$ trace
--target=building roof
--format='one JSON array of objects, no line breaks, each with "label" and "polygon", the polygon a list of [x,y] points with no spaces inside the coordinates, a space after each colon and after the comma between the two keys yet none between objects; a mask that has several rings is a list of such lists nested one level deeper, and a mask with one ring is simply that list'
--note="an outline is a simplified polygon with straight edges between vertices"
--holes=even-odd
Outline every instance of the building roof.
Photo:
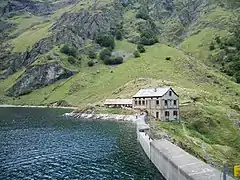
[{"label": "building roof", "polygon": [[106,99],[104,103],[104,105],[132,105],[132,99]]},{"label": "building roof", "polygon": [[133,97],[135,98],[140,97],[161,97],[167,93],[170,89],[176,94],[171,87],[166,87],[168,88],[152,88],[142,89],[137,92]]}]

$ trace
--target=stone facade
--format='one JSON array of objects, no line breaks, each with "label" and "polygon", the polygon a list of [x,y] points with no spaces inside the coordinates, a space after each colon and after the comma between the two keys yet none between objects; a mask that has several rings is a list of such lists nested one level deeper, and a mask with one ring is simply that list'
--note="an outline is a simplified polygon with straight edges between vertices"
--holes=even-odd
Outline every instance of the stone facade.
[{"label": "stone facade", "polygon": [[179,120],[179,98],[172,88],[154,88],[152,89],[146,89],[140,90],[137,94],[133,96],[133,108],[136,109],[146,110],[148,113],[157,119],[165,121],[168,121]]}]

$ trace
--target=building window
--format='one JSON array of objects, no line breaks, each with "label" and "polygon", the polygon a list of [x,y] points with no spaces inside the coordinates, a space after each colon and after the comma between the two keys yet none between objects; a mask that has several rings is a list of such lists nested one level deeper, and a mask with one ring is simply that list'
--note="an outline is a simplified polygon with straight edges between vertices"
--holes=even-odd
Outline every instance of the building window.
[{"label": "building window", "polygon": [[148,100],[146,100],[146,105],[148,105]]},{"label": "building window", "polygon": [[159,105],[159,100],[156,100],[156,105]]},{"label": "building window", "polygon": [[173,114],[174,116],[178,116],[178,112],[176,111],[174,111]]},{"label": "building window", "polygon": [[145,105],[145,101],[142,101],[142,105]]},{"label": "building window", "polygon": [[159,112],[156,112],[156,117],[158,120],[159,116]]},{"label": "building window", "polygon": [[176,107],[177,103],[177,100],[174,100],[174,104]]},{"label": "building window", "polygon": [[141,101],[139,101],[139,105],[141,105]]},{"label": "building window", "polygon": [[165,111],[165,116],[168,117],[169,117],[169,111]]},{"label": "building window", "polygon": [[137,101],[135,101],[135,105],[137,105]]},{"label": "building window", "polygon": [[169,96],[172,96],[172,91],[169,91]]},{"label": "building window", "polygon": [[165,106],[168,106],[168,102],[169,101],[165,100]]}]

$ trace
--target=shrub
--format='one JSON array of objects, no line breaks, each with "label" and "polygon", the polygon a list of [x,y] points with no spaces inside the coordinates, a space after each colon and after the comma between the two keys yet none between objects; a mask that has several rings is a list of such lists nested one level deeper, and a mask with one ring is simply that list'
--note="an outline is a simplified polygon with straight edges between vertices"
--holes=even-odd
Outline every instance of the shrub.
[{"label": "shrub", "polygon": [[116,65],[124,63],[123,62],[123,58],[121,57],[111,57],[109,58],[104,60],[104,64],[109,65]]},{"label": "shrub", "polygon": [[89,68],[90,67],[94,66],[94,63],[91,59],[88,63]]},{"label": "shrub", "polygon": [[148,10],[143,8],[142,8],[137,12],[136,17],[136,18],[140,18],[146,20],[148,20],[150,18],[148,14]]},{"label": "shrub", "polygon": [[151,38],[141,37],[141,41],[140,39],[141,44],[151,46],[149,45],[153,45],[158,42],[158,39],[155,37]]},{"label": "shrub", "polygon": [[211,51],[215,49],[215,47],[213,43],[212,42],[209,46],[209,50]]},{"label": "shrub", "polygon": [[69,45],[65,45],[60,49],[60,53],[61,52],[67,55],[71,56],[76,57],[77,53],[77,50],[75,48],[71,47],[67,46]]},{"label": "shrub", "polygon": [[137,50],[141,53],[144,53],[145,51],[144,45],[140,44],[137,46]]},{"label": "shrub", "polygon": [[122,32],[119,30],[117,30],[116,33],[116,39],[118,40],[122,40]]},{"label": "shrub", "polygon": [[76,59],[72,56],[69,56],[68,59],[67,59],[70,64],[75,64],[76,63]]},{"label": "shrub", "polygon": [[139,51],[136,51],[133,53],[135,58],[141,57],[140,56],[140,55]]},{"label": "shrub", "polygon": [[156,35],[156,31],[155,33],[154,30],[148,28],[147,30],[143,30],[143,32],[140,28],[141,34],[141,36],[140,43],[144,45],[152,45],[158,42],[158,39]]},{"label": "shrub", "polygon": [[99,57],[102,61],[103,60],[109,59],[111,56],[111,51],[108,49],[104,49],[100,52]]},{"label": "shrub", "polygon": [[169,57],[164,58],[167,60],[171,60],[171,57],[167,56]]},{"label": "shrub", "polygon": [[52,56],[51,55],[47,55],[47,59],[49,60],[53,60]]},{"label": "shrub", "polygon": [[216,36],[215,39],[218,44],[222,43],[221,42],[220,36]]},{"label": "shrub", "polygon": [[115,42],[113,37],[109,35],[103,34],[99,35],[96,37],[96,42],[102,46],[104,47],[108,47],[112,49],[116,48],[115,47]]},{"label": "shrub", "polygon": [[224,43],[220,43],[219,45],[220,49],[225,49],[225,47],[226,47]]},{"label": "shrub", "polygon": [[88,56],[90,59],[96,59],[97,56],[95,52],[91,51],[89,51]]}]

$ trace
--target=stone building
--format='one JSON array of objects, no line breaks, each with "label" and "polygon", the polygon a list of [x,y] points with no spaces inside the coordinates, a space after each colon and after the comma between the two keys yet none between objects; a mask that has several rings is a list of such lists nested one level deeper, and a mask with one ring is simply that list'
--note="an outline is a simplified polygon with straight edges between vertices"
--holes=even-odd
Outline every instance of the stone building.
[{"label": "stone building", "polygon": [[133,96],[133,101],[132,101],[134,110],[135,109],[146,110],[149,114],[160,120],[167,121],[179,120],[179,96],[175,93],[173,89],[169,87],[170,88],[154,88],[142,89]]}]

